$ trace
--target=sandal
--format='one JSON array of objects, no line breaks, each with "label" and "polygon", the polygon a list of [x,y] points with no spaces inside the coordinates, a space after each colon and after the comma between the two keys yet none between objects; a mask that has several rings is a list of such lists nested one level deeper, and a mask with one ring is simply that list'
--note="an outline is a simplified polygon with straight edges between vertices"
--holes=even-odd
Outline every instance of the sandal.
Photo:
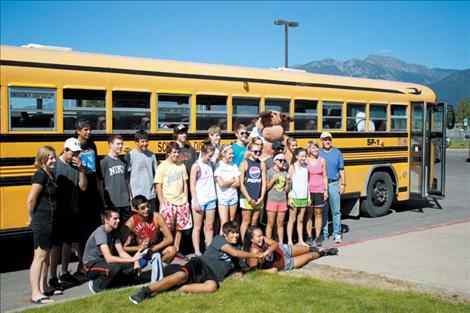
[{"label": "sandal", "polygon": [[36,300],[30,299],[31,303],[36,304],[50,304],[54,302],[55,301],[50,298],[46,296],[42,296],[44,297],[41,297]]}]

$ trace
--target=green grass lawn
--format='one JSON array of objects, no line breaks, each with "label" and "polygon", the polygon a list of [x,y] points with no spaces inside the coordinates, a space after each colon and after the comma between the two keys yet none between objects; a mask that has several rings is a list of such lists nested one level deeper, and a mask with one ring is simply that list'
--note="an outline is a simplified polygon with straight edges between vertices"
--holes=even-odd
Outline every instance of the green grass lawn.
[{"label": "green grass lawn", "polygon": [[469,141],[459,140],[451,140],[451,144],[449,148],[454,149],[468,149],[469,147]]},{"label": "green grass lawn", "polygon": [[55,312],[59,313],[88,312],[110,312],[114,313],[127,312],[163,312],[167,313],[180,312],[207,312],[222,313],[249,312],[258,313],[262,312],[273,313],[326,312],[330,313],[377,312],[447,312],[451,313],[464,312],[470,312],[470,305],[452,302],[421,294],[410,292],[387,291],[344,284],[322,281],[306,277],[302,278],[275,274],[251,273],[244,277],[241,281],[233,278],[227,279],[216,293],[201,295],[192,295],[173,292],[158,295],[137,305],[133,304],[128,300],[128,296],[138,290],[136,287],[105,292],[95,295],[58,304],[27,310],[22,312]]}]

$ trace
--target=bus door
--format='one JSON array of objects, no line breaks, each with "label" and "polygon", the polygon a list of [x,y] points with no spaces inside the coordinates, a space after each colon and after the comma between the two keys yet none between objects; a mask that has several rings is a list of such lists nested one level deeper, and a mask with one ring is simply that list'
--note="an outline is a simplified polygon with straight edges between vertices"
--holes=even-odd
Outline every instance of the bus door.
[{"label": "bus door", "polygon": [[442,103],[435,104],[425,103],[426,111],[425,121],[426,121],[425,133],[426,138],[425,153],[425,196],[429,196],[437,198],[443,197],[445,192],[445,183],[446,145],[446,106]]},{"label": "bus door", "polygon": [[430,196],[438,198],[444,196],[445,169],[445,129],[446,122],[445,105],[441,103],[436,105],[431,103],[417,102],[411,102],[411,148],[410,171],[410,192],[412,196],[417,196],[421,198]]}]

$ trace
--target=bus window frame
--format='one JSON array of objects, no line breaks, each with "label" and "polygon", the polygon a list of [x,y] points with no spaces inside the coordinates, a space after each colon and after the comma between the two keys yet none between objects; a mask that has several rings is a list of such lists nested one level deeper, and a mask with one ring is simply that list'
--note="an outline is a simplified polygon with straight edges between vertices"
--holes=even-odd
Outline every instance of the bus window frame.
[{"label": "bus window frame", "polygon": [[[389,105],[388,103],[380,102],[369,102],[367,106],[367,131],[371,131],[369,129],[369,121],[372,121],[372,118],[370,114],[371,112],[371,106],[381,106],[385,107],[385,112],[386,116],[385,120],[386,128],[385,130],[377,130],[377,128],[373,131],[376,132],[382,133],[390,131],[389,122],[390,115],[389,112]],[[374,126],[375,127],[375,123]]]},{"label": "bus window frame", "polygon": [[[230,107],[231,116],[232,130],[234,131],[236,127],[237,123],[234,123],[234,116],[239,117],[240,115],[238,114],[234,115],[234,98],[248,99],[252,99],[259,100],[258,109],[258,115],[255,117],[257,118],[259,117],[259,113],[263,111],[264,109],[264,97],[260,96],[250,95],[249,96],[243,95],[233,95],[229,98],[231,98],[231,109]],[[247,117],[247,118],[251,117],[250,115],[242,114],[241,117]],[[246,127],[250,125],[245,125]]]},{"label": "bus window frame", "polygon": [[[410,114],[410,104],[408,103],[389,103],[389,110],[390,126],[389,128],[391,132],[406,132],[408,131],[410,126],[409,125],[411,117]],[[400,119],[405,119],[405,125],[406,125],[405,129],[392,129],[392,122],[393,118],[392,111],[392,106],[395,106],[393,105],[400,106],[404,106],[405,108],[405,113],[404,118],[397,118]]]},{"label": "bus window frame", "polygon": [[[362,132],[369,131],[369,126],[367,122],[367,107],[368,103],[365,101],[361,101],[351,100],[345,102],[346,108],[346,131],[349,132]],[[363,105],[364,107],[364,112],[366,119],[365,118],[366,127],[365,131],[361,131],[357,130],[357,123],[355,123],[356,125],[356,130],[348,130],[347,128],[349,119],[354,119],[354,122],[356,122],[356,116],[352,117],[348,116],[348,109],[350,105]]]},{"label": "bus window frame", "polygon": [[[216,111],[214,112],[218,114],[222,113],[225,113],[226,117],[226,129],[221,129],[221,133],[225,133],[229,132],[229,101],[230,95],[229,95],[225,93],[205,92],[198,92],[194,95],[195,97],[195,111],[196,117],[198,112],[197,107],[197,97],[200,96],[205,96],[226,97],[226,112],[220,111]],[[203,133],[207,132],[207,129],[203,130],[203,129],[198,130],[198,124],[196,119],[195,128],[195,132],[198,133]],[[208,111],[211,112],[213,111]]]},{"label": "bus window frame", "polygon": [[[81,111],[90,111],[103,112],[106,121],[106,117],[107,107],[106,105],[107,101],[107,89],[93,86],[68,85],[64,85],[62,89],[62,119],[65,123],[65,111],[77,111],[77,113]],[[99,108],[89,108],[77,107],[72,110],[66,110],[64,100],[65,100],[64,95],[64,91],[67,89],[71,89],[89,91],[104,91],[104,105],[103,109]],[[93,129],[93,133],[100,134],[106,134],[106,129],[99,129],[95,128],[97,129]],[[74,134],[77,130],[67,130],[63,127],[63,134]]]},{"label": "bus window frame", "polygon": [[[344,121],[345,119],[346,113],[344,108],[346,104],[346,100],[340,100],[338,99],[334,100],[326,99],[328,100],[323,99],[320,101],[321,105],[321,128],[318,128],[324,131],[345,131],[345,125]],[[335,104],[341,104],[341,127],[339,128],[330,128],[326,129],[323,127],[324,121],[323,121],[325,117],[323,114],[323,108],[325,101],[328,105],[328,103]]]},{"label": "bus window frame", "polygon": [[[152,96],[151,98],[152,91],[148,89],[143,89],[121,88],[114,88],[111,90],[112,106],[111,110],[112,116],[112,127],[111,131],[113,132],[125,134],[134,133],[138,130],[138,128],[130,129],[121,129],[115,128],[114,115],[115,112],[123,113],[124,112],[136,112],[144,113],[148,114],[148,118],[151,119],[151,113],[152,103],[151,104]],[[115,99],[115,92],[148,94],[148,108],[144,109],[143,108],[121,107],[114,107]],[[151,131],[151,125],[149,129],[145,129],[146,133]]]},{"label": "bus window frame", "polygon": [[[319,115],[320,100],[317,98],[293,98],[293,120],[293,124],[292,128],[294,132],[298,132],[311,131],[315,132],[319,130],[320,128],[319,118],[320,114]],[[316,129],[310,130],[301,129],[297,129],[295,126],[295,118],[297,114],[301,117],[306,116],[310,118],[312,117],[316,117],[316,125],[317,125]],[[308,113],[296,113],[295,111],[296,105],[295,103],[297,100],[302,101],[307,101],[316,102],[316,114],[311,115]]]},{"label": "bus window frame", "polygon": [[[6,98],[6,108],[8,124],[7,123],[8,129],[7,128],[8,133],[39,133],[50,134],[59,132],[58,122],[59,118],[59,110],[58,108],[61,103],[59,103],[59,94],[61,94],[61,88],[55,85],[47,84],[17,84],[11,83],[5,88]],[[10,92],[11,88],[30,89],[46,89],[53,90],[54,94],[55,110],[53,111],[54,121],[54,127],[17,127],[13,128],[11,123],[12,111],[10,103]],[[39,111],[38,109],[28,111]],[[15,112],[18,110],[14,110]]]},{"label": "bus window frame", "polygon": [[155,93],[155,113],[156,133],[174,133],[173,128],[160,128],[159,115],[158,111],[159,105],[159,95],[166,96],[187,96],[188,98],[189,118],[189,123],[188,128],[191,132],[193,124],[193,119],[192,115],[193,111],[192,107],[193,101],[193,97],[195,100],[195,94],[187,91],[181,91],[183,92],[175,91],[157,90]]}]

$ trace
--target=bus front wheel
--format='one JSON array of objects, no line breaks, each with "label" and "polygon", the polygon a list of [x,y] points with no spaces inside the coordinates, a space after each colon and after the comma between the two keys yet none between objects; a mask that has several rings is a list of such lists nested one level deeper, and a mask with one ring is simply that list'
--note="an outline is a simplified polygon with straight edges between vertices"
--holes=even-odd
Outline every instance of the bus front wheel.
[{"label": "bus front wheel", "polygon": [[367,197],[362,201],[361,206],[361,210],[366,216],[373,217],[377,217],[382,216],[386,214],[390,208],[394,198],[394,194],[393,183],[388,173],[384,172],[375,172],[370,178],[367,190]]}]

